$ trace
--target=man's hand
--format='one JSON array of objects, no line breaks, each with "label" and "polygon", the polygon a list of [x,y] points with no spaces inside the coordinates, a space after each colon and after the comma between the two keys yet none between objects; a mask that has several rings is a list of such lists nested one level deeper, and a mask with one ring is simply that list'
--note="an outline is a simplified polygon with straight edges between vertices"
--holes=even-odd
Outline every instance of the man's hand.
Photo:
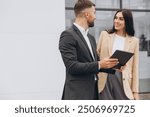
[{"label": "man's hand", "polygon": [[111,68],[118,64],[118,62],[119,64],[118,59],[114,58],[105,58],[101,60],[100,59],[99,64],[100,68],[105,68],[103,69]]}]

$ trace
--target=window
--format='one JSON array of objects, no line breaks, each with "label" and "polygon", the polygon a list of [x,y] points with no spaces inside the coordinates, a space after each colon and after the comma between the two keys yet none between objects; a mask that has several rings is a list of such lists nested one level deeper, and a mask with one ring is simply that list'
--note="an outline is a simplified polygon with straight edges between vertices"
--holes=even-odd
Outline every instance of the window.
[{"label": "window", "polygon": [[[113,17],[116,11],[117,10],[121,8],[127,8],[132,10],[134,22],[135,31],[135,35],[138,39],[139,37],[140,44],[139,42],[140,58],[140,66],[139,70],[140,78],[140,91],[149,92],[150,92],[150,85],[146,85],[149,80],[150,82],[150,72],[148,71],[150,68],[148,65],[150,64],[150,58],[147,56],[150,56],[150,21],[149,23],[150,17],[150,0],[92,0],[96,5],[96,19],[94,27],[90,29],[90,33],[94,36],[95,36],[95,39],[98,40],[100,33],[103,30],[111,28],[113,24]],[[70,27],[74,21],[75,15],[74,17],[73,7],[76,1],[77,0],[65,0],[66,6],[66,28]],[[142,79],[147,79],[145,80]]]}]

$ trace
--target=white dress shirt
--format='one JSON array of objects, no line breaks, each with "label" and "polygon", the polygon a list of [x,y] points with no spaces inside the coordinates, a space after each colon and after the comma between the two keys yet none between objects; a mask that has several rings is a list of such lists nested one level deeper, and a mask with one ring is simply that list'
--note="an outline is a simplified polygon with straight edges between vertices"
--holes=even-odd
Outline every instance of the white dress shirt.
[{"label": "white dress shirt", "polygon": [[112,53],[113,53],[117,50],[123,50],[124,49],[124,45],[125,37],[120,36],[116,34],[114,38],[115,38],[113,46]]}]

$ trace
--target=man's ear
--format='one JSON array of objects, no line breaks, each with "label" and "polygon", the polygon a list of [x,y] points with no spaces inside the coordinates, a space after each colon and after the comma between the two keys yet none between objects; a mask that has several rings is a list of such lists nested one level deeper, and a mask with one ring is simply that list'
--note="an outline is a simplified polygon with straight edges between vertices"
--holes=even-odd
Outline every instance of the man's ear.
[{"label": "man's ear", "polygon": [[89,13],[87,12],[85,12],[85,16],[86,18],[89,17]]}]

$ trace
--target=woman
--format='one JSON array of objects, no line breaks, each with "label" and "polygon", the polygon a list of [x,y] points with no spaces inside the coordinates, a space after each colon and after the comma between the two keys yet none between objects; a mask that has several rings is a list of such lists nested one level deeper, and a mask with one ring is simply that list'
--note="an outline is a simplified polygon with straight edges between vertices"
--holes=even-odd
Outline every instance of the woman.
[{"label": "woman", "polygon": [[100,99],[113,100],[122,100],[135,99],[139,99],[138,92],[139,81],[138,80],[138,67],[139,47],[139,43],[138,39],[134,37],[134,33],[135,33],[134,29],[133,18],[131,11],[126,9],[122,9],[117,11],[114,17],[114,23],[112,29],[107,31],[103,31],[101,32],[97,47],[97,51],[100,58],[101,59],[105,58],[106,57],[110,57],[115,51],[116,50],[121,50],[130,52],[134,53],[133,57],[128,61],[126,65],[121,68],[120,70],[116,70],[115,74],[100,73],[98,74],[99,78],[99,94]]}]

